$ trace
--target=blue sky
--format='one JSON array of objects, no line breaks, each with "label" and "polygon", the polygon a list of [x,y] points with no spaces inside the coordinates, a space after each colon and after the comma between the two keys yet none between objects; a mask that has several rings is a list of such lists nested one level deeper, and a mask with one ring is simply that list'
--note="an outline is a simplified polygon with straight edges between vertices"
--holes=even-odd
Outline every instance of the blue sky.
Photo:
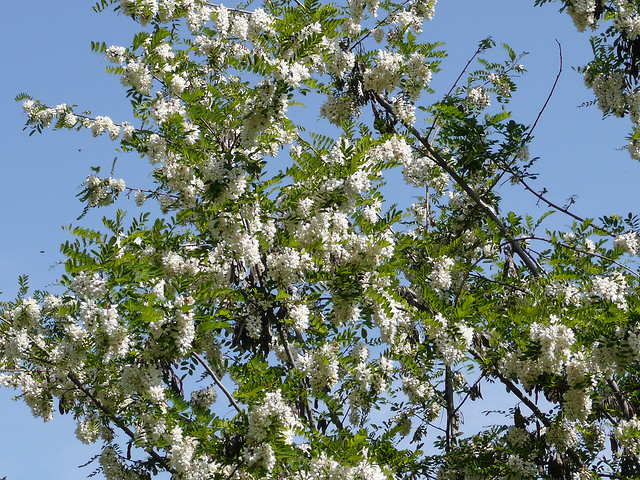
[{"label": "blue sky", "polygon": [[[61,274],[61,268],[50,269],[60,260],[59,245],[68,238],[60,227],[74,222],[83,209],[75,196],[91,165],[102,165],[107,169],[116,155],[114,144],[105,138],[94,139],[86,132],[47,132],[30,137],[22,130],[25,119],[13,98],[22,91],[53,105],[65,102],[118,121],[130,119],[129,106],[118,79],[103,72],[105,63],[89,49],[92,40],[128,46],[136,24],[111,12],[96,15],[91,9],[92,1],[67,0],[63,2],[23,0],[0,2],[0,43],[3,47],[3,79],[0,86],[2,160],[0,164],[0,222],[5,226],[0,233],[0,299],[9,300],[16,294],[18,274],[30,274],[32,287],[45,288]],[[512,107],[521,122],[532,123],[547,96],[558,71],[558,39],[563,49],[564,71],[554,95],[537,128],[531,154],[542,157],[537,166],[541,175],[538,188],[546,187],[555,201],[562,204],[572,195],[579,196],[574,212],[589,217],[637,210],[640,164],[631,160],[623,148],[628,127],[627,120],[609,119],[603,122],[597,108],[577,108],[592,97],[572,67],[587,63],[590,53],[587,34],[577,34],[568,15],[558,13],[555,4],[533,9],[533,0],[440,0],[434,21],[425,24],[424,35],[428,41],[446,41],[449,55],[431,86],[444,92],[483,38],[491,34],[497,42],[508,42],[515,50],[531,52],[522,62],[529,71],[522,79]],[[85,478],[92,470],[76,468],[96,451],[75,441],[73,421],[63,417],[46,424],[32,418],[26,406],[9,400],[13,392],[0,390],[0,475],[12,480],[45,478],[73,480]],[[122,157],[116,173],[133,186],[148,184],[147,162],[134,156]],[[525,204],[530,212],[540,214],[531,198],[511,193],[504,208],[522,209]],[[94,225],[105,212],[96,210],[83,219],[84,224]],[[122,206],[134,213],[138,210],[131,204]],[[570,223],[558,217],[559,224]]]}]

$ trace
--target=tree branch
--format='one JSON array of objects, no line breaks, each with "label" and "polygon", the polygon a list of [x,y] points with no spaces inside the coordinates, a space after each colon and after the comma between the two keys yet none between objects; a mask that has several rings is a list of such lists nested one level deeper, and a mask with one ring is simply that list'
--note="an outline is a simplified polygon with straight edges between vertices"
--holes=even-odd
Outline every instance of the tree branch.
[{"label": "tree branch", "polygon": [[563,61],[562,48],[560,42],[556,39],[557,44],[559,49],[559,69],[552,87],[542,108],[539,112],[532,126],[527,134],[525,138],[525,142],[530,138],[548,104],[553,95],[563,70]]},{"label": "tree branch", "polygon": [[[81,391],[95,404],[97,408],[103,412],[112,422],[133,440],[135,440],[135,433],[125,425],[123,421],[112,413],[103,405],[101,401],[92,394],[89,389],[84,386],[73,372],[69,372],[66,377]],[[163,457],[150,447],[143,447],[144,450],[170,473],[175,473],[168,463],[165,457]]]},{"label": "tree branch", "polygon": [[[291,368],[295,369],[296,367],[295,361],[292,354],[280,322],[278,320],[274,314],[274,318],[276,322],[276,328],[286,354],[288,360],[290,364]],[[313,413],[307,399],[302,399],[302,403],[304,403],[304,407],[307,418],[310,424],[311,428],[315,430],[315,426],[313,418]]]},{"label": "tree branch", "polygon": [[235,409],[239,414],[242,410],[232,395],[221,382],[216,375],[207,362],[198,354],[194,352],[192,354],[196,359],[205,369],[214,382],[218,387],[224,394],[228,399],[230,403]]},{"label": "tree branch", "polygon": [[624,396],[617,383],[613,377],[607,378],[607,383],[613,392],[620,405],[622,409],[623,415],[626,420],[632,419],[631,409],[630,404]]},{"label": "tree branch", "polygon": [[[501,232],[510,243],[515,253],[520,257],[534,277],[540,277],[541,275],[539,268],[534,261],[522,248],[517,241],[513,238],[505,225],[493,209],[483,201],[480,197],[468,184],[429,143],[427,139],[413,126],[402,122],[404,125],[425,149],[438,166],[441,167],[484,212],[498,227]],[[390,114],[395,115],[392,105],[385,99],[380,94],[374,93],[377,102]]]},{"label": "tree branch", "polygon": [[[495,368],[491,368],[491,374],[497,378],[521,401],[528,407],[535,416],[537,418],[541,421],[544,426],[548,428],[552,426],[552,422],[547,417],[531,399],[527,396],[510,380]],[[576,451],[569,447],[568,447],[566,451],[574,462],[580,467],[582,467],[583,463]],[[470,347],[469,351],[476,360],[480,362],[482,358],[480,354],[472,347]]]},{"label": "tree branch", "polygon": [[558,246],[569,249],[581,254],[595,257],[609,262],[625,270],[636,277],[640,278],[640,273],[621,263],[604,255],[594,252],[587,251],[580,248],[576,247],[560,242],[553,242],[552,240],[541,237],[533,236],[527,237],[519,237],[519,240],[534,240],[546,242],[551,244],[555,246]]}]

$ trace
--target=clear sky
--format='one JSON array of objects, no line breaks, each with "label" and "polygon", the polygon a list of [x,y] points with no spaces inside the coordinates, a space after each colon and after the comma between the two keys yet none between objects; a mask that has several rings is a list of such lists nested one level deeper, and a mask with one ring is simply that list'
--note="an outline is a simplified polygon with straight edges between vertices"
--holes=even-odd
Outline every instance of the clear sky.
[{"label": "clear sky", "polygon": [[[60,260],[59,245],[69,237],[60,228],[76,221],[83,208],[75,197],[84,178],[90,173],[89,167],[97,164],[108,169],[117,153],[108,138],[93,139],[88,132],[47,132],[30,137],[22,130],[25,119],[13,97],[22,91],[53,105],[64,102],[121,121],[130,119],[129,105],[117,78],[103,72],[105,63],[89,50],[91,40],[128,46],[137,24],[112,12],[96,14],[91,10],[92,1],[67,0],[60,2],[23,0],[0,2],[0,44],[3,48],[2,80],[0,84],[0,141],[3,146],[0,164],[0,252],[0,299],[9,300],[16,294],[18,274],[29,274],[32,287],[45,288],[62,273],[60,268],[50,269]],[[536,167],[541,174],[538,188],[547,187],[552,198],[562,205],[572,195],[579,196],[574,211],[582,216],[597,217],[604,214],[638,211],[640,164],[631,160],[623,148],[629,122],[612,118],[603,122],[597,108],[576,108],[592,97],[583,85],[581,75],[571,68],[588,62],[590,51],[587,34],[577,34],[567,14],[558,14],[555,4],[533,9],[533,0],[439,0],[434,21],[424,24],[425,40],[446,42],[449,55],[431,86],[445,92],[482,38],[491,35],[496,41],[509,43],[515,50],[531,52],[522,62],[529,71],[521,80],[512,106],[517,120],[531,124],[547,97],[557,73],[559,60],[556,39],[562,44],[564,71],[554,95],[537,128],[531,154],[542,158]],[[48,479],[83,480],[93,469],[76,467],[87,460],[96,448],[82,446],[75,438],[73,420],[60,417],[47,424],[32,418],[25,405],[10,401],[11,391],[0,391],[0,478],[6,474],[8,480]],[[116,173],[134,187],[149,184],[146,161],[130,155],[119,162]],[[521,210],[524,204],[536,215],[535,201],[513,194],[502,209]],[[105,211],[94,211],[81,221],[86,225],[95,225]],[[136,213],[133,202],[119,206]],[[561,224],[569,222],[557,216]]]}]

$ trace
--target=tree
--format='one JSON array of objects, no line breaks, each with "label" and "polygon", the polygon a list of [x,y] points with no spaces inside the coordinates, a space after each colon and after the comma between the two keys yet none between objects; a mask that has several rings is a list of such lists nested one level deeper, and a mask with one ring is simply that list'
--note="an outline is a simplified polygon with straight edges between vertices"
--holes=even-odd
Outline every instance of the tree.
[{"label": "tree", "polygon": [[[521,124],[505,109],[524,70],[519,53],[486,38],[447,95],[435,100],[428,86],[445,52],[440,44],[420,42],[421,24],[433,16],[436,1],[332,4],[273,1],[251,10],[193,1],[101,0],[95,10],[114,8],[145,27],[128,48],[95,43],[93,49],[107,58],[127,89],[135,120],[128,124],[80,112],[65,104],[52,107],[20,94],[31,134],[50,126],[108,134],[126,152],[137,152],[151,163],[154,188],[127,187],[123,179],[101,177],[99,168],[86,178],[80,197],[87,209],[110,205],[123,193],[140,205],[156,199],[159,206],[127,222],[124,212],[104,221],[105,232],[79,227],[62,249],[67,259],[59,293],[30,292],[24,278],[18,298],[3,305],[0,351],[4,385],[17,388],[36,416],[49,419],[56,409],[77,419],[79,440],[105,444],[94,465],[109,479],[148,478],[165,471],[177,478],[409,479],[414,478],[629,478],[639,475],[640,427],[638,420],[638,275],[631,262],[640,249],[636,216],[582,219],[530,186],[535,175],[528,149],[534,126]],[[566,8],[578,25],[595,26],[598,17],[612,24],[604,41],[594,42],[599,81],[589,66],[584,69],[605,114],[633,114],[634,48],[622,49],[617,57],[602,54],[631,39],[627,4],[567,1]],[[462,435],[461,416],[495,382],[504,385],[514,402],[502,425]],[[549,209],[540,219],[508,210],[499,200],[505,181],[528,191]],[[417,201],[410,206],[385,202],[385,180],[399,170]],[[576,221],[571,232],[543,231],[543,221],[554,210]],[[292,112],[300,102],[318,108],[321,121]],[[611,87],[620,68],[627,90]]]}]

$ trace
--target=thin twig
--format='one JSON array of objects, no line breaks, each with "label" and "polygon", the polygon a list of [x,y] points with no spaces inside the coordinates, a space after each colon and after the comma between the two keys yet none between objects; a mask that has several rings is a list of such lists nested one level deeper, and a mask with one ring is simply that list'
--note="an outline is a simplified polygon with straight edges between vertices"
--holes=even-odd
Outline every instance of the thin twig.
[{"label": "thin twig", "polygon": [[[479,47],[464,67],[452,85],[450,89],[444,97],[445,98],[449,97],[466,71],[470,65],[474,60],[480,53],[483,50]],[[432,124],[427,134],[427,138],[430,137],[436,124],[437,116],[434,119]]]},{"label": "thin twig", "polygon": [[405,0],[402,4],[397,6],[394,10],[390,11],[387,16],[383,19],[377,21],[375,25],[369,29],[369,31],[350,46],[349,50],[352,51],[363,42],[366,38],[370,36],[374,30],[388,24],[390,18],[397,12],[408,4],[410,0]]},{"label": "thin twig", "polygon": [[614,264],[619,267],[627,271],[631,274],[639,278],[640,278],[640,274],[634,270],[619,262],[604,255],[594,252],[592,252],[576,247],[560,242],[554,242],[551,240],[546,238],[534,236],[530,236],[526,237],[519,237],[518,240],[534,240],[546,242],[551,244],[555,246],[558,246],[569,249],[582,254],[595,257],[609,262]]},{"label": "thin twig", "polygon": [[[533,124],[529,130],[523,141],[523,145],[530,139],[532,134],[548,104],[553,95],[563,70],[563,63],[562,48],[560,43],[556,39],[559,49],[559,68],[554,82],[544,103],[542,107],[538,113],[535,120]],[[513,174],[510,170],[510,166],[514,164],[518,160],[515,156],[509,167],[505,168],[500,176],[494,180],[491,188],[500,182],[501,179],[507,171]]]},{"label": "thin twig", "polygon": [[[537,192],[521,178],[518,176],[518,182],[522,184],[526,190],[533,194],[537,198],[548,206],[557,210],[569,216],[575,220],[583,223],[587,220],[569,211],[568,208],[562,207],[549,200],[542,194]],[[589,226],[598,230],[612,237],[615,236],[614,235],[600,227],[590,222]]]},{"label": "thin twig", "polygon": [[[459,411],[464,404],[465,404],[467,400],[471,395],[471,391],[468,391],[465,396],[460,402],[456,408],[455,407],[455,412]],[[474,388],[478,385],[479,385],[482,380],[482,379],[486,377],[486,372],[482,372],[482,373],[474,383],[471,388],[470,390]],[[482,398],[481,395],[480,398]]]},{"label": "thin twig", "polygon": [[525,142],[530,138],[548,104],[553,95],[560,78],[561,74],[563,70],[563,61],[562,48],[560,42],[556,39],[557,44],[559,49],[559,69],[552,87],[542,108],[539,112],[532,126],[527,134],[525,138]]},{"label": "thin twig", "polygon": [[204,359],[198,354],[194,352],[193,355],[196,359],[205,369],[214,382],[218,387],[224,394],[228,399],[231,404],[236,410],[239,414],[242,410],[236,401],[231,394],[221,382],[218,378],[215,373]]},{"label": "thin twig", "polygon": [[471,273],[470,276],[487,282],[493,283],[520,291],[528,294],[532,292],[527,289],[517,286],[517,285],[504,282],[489,278],[475,273]]}]

